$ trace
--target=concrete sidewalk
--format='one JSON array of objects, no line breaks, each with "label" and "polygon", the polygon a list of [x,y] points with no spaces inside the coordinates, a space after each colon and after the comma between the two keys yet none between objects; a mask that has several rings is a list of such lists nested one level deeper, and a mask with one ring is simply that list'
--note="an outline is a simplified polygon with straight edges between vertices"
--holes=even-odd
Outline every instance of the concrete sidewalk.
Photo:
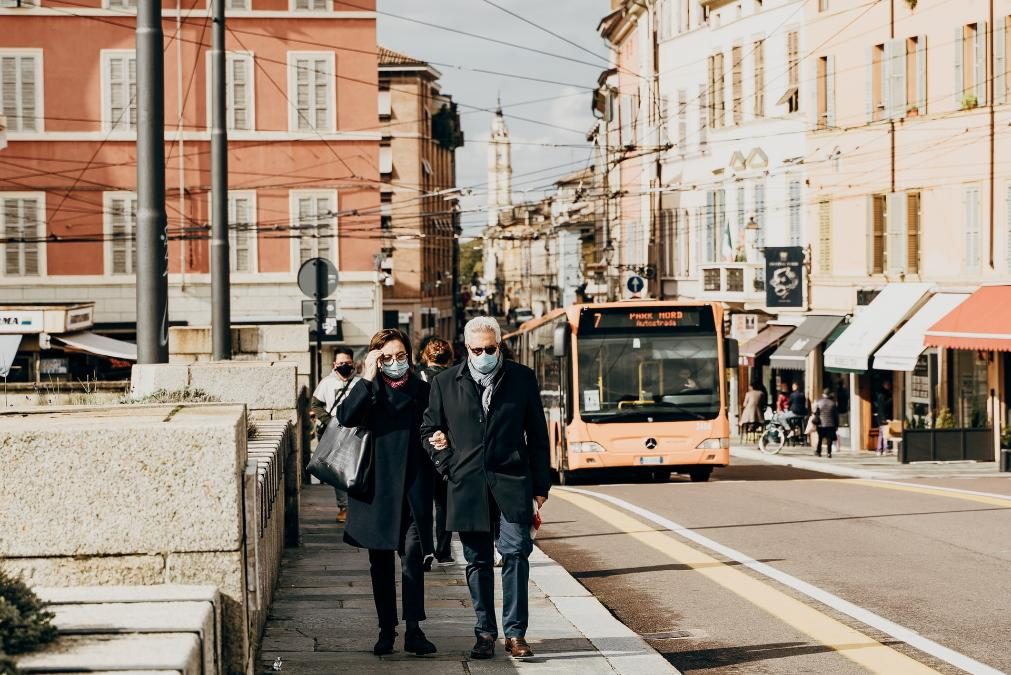
[{"label": "concrete sidewalk", "polygon": [[856,454],[847,448],[840,452],[834,452],[832,458],[814,456],[814,450],[810,447],[785,447],[776,455],[763,454],[755,445],[732,444],[731,452],[733,457],[792,467],[852,478],[896,480],[923,478],[942,478],[1011,477],[1010,473],[1000,473],[996,462],[922,462],[900,464],[895,454],[879,456],[875,453],[866,451]]},{"label": "concrete sidewalk", "polygon": [[[541,674],[570,673],[578,670],[580,675],[678,673],[640,637],[618,621],[560,566],[536,548],[531,558],[530,627],[528,638],[536,658],[518,662],[505,655],[500,637],[493,660],[472,662],[468,655],[473,642],[474,616],[464,575],[463,557],[457,538],[453,538],[457,565],[435,568],[426,578],[426,608],[429,619],[422,625],[428,637],[439,647],[439,653],[425,658],[402,653],[404,625],[398,626],[397,652],[387,657],[375,657],[371,651],[378,632],[371,591],[367,552],[342,543],[342,530],[334,521],[336,510],[332,488],[307,485],[302,494],[302,548],[287,551],[261,649],[261,673],[273,672],[329,675],[336,672],[434,674],[535,672]],[[502,606],[500,578],[496,575],[498,606]]]}]

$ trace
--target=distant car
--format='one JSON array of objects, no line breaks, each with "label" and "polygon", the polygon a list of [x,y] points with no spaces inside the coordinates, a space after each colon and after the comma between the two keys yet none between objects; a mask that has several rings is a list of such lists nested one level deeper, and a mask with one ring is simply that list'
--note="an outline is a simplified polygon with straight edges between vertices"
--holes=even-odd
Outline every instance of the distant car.
[{"label": "distant car", "polygon": [[512,311],[513,317],[513,323],[518,326],[534,318],[534,315],[532,310],[528,308],[518,308]]}]

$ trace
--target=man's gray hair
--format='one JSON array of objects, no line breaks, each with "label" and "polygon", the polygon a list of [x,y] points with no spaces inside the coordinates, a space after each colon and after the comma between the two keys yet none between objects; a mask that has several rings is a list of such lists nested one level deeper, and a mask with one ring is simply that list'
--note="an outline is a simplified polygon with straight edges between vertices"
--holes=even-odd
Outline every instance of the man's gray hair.
[{"label": "man's gray hair", "polygon": [[496,342],[501,342],[502,339],[501,328],[497,320],[491,317],[485,316],[480,316],[474,318],[467,322],[464,329],[464,341],[469,343],[470,338],[477,333],[493,332],[495,336]]}]

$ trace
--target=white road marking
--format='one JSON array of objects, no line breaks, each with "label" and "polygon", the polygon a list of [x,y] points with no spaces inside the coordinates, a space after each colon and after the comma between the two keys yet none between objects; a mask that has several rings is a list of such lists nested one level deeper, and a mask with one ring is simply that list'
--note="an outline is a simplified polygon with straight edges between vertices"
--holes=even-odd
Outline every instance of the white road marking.
[{"label": "white road marking", "polygon": [[931,640],[914,631],[762,562],[757,561],[741,552],[726,546],[657,514],[622,499],[605,494],[584,489],[554,488],[569,491],[609,502],[660,526],[673,533],[745,566],[835,610],[882,632],[942,661],[974,675],[1003,675],[1001,671],[982,663]]}]

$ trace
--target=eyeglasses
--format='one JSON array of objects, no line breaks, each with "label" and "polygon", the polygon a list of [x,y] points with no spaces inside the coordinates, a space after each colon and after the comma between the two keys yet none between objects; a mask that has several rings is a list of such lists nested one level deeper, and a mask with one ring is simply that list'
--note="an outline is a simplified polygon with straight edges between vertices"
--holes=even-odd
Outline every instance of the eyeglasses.
[{"label": "eyeglasses", "polygon": [[497,344],[485,347],[467,347],[473,355],[478,356],[484,353],[490,355],[494,355],[498,348]]},{"label": "eyeglasses", "polygon": [[406,352],[400,352],[394,356],[384,355],[379,358],[380,363],[387,366],[391,365],[395,362],[400,363],[404,363],[408,361],[408,356]]}]

